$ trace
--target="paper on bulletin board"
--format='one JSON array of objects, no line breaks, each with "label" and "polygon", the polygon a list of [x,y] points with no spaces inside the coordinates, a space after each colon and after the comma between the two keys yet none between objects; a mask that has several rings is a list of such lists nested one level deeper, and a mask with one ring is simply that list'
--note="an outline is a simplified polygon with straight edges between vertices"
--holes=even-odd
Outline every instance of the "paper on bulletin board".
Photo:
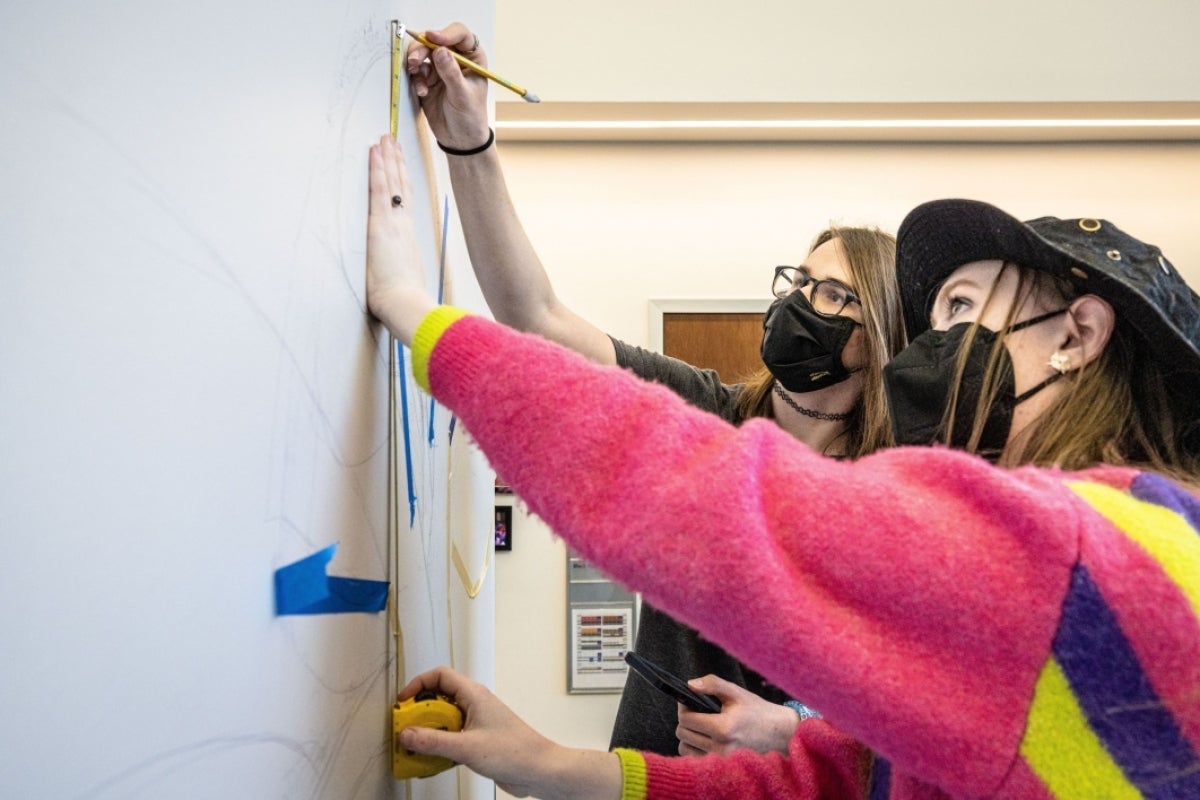
[{"label": "paper on bulletin board", "polygon": [[610,691],[623,689],[628,669],[623,656],[632,647],[633,603],[627,605],[614,605],[599,607],[571,607],[571,640],[572,666],[569,687],[571,691]]}]

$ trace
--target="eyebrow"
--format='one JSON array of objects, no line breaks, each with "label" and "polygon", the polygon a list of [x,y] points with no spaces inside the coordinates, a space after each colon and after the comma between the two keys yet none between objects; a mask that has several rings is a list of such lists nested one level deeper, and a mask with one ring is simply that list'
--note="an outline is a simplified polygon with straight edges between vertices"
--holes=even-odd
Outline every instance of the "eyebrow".
[{"label": "eyebrow", "polygon": [[980,283],[966,276],[963,276],[956,279],[948,280],[939,286],[934,296],[935,300],[943,295],[943,293],[953,290],[964,285],[978,290],[982,288]]},{"label": "eyebrow", "polygon": [[855,295],[859,294],[857,288],[841,278],[815,278],[812,269],[806,264],[802,263],[795,268],[802,271],[807,276],[823,282],[827,281],[832,282],[844,287]]}]

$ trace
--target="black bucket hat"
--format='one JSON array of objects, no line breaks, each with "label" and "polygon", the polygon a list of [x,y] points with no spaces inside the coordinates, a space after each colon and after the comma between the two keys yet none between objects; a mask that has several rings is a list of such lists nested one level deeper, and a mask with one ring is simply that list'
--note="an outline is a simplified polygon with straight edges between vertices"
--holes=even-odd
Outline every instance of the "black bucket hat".
[{"label": "black bucket hat", "polygon": [[1200,419],[1200,299],[1156,246],[1138,240],[1104,220],[1045,217],[1024,222],[985,202],[959,199],[928,201],[909,212],[897,233],[897,269],[909,341],[930,328],[929,318],[936,292],[947,276],[960,265],[981,260],[1002,259],[1068,279],[1079,294],[1095,294],[1113,305],[1118,321],[1141,336],[1146,353],[1160,362],[1185,420]]}]

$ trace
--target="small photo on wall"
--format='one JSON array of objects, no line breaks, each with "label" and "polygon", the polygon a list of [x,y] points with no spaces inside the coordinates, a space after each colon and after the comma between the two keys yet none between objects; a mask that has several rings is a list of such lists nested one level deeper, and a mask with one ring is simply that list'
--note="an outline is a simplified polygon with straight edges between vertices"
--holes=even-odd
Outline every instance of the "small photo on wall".
[{"label": "small photo on wall", "polygon": [[512,551],[512,506],[504,506],[495,506],[495,551]]}]

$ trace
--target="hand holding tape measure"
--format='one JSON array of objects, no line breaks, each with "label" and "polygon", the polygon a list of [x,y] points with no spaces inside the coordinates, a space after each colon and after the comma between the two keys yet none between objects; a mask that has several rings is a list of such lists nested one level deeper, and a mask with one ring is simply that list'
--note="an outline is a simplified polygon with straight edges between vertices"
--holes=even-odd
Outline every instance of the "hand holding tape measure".
[{"label": "hand holding tape measure", "polygon": [[425,727],[456,732],[462,731],[463,717],[461,710],[445,696],[429,690],[423,690],[412,697],[396,703],[393,708],[393,735],[392,762],[393,776],[398,780],[427,777],[441,772],[455,765],[452,760],[438,756],[415,753],[404,748],[400,741],[400,733],[407,727]]}]

